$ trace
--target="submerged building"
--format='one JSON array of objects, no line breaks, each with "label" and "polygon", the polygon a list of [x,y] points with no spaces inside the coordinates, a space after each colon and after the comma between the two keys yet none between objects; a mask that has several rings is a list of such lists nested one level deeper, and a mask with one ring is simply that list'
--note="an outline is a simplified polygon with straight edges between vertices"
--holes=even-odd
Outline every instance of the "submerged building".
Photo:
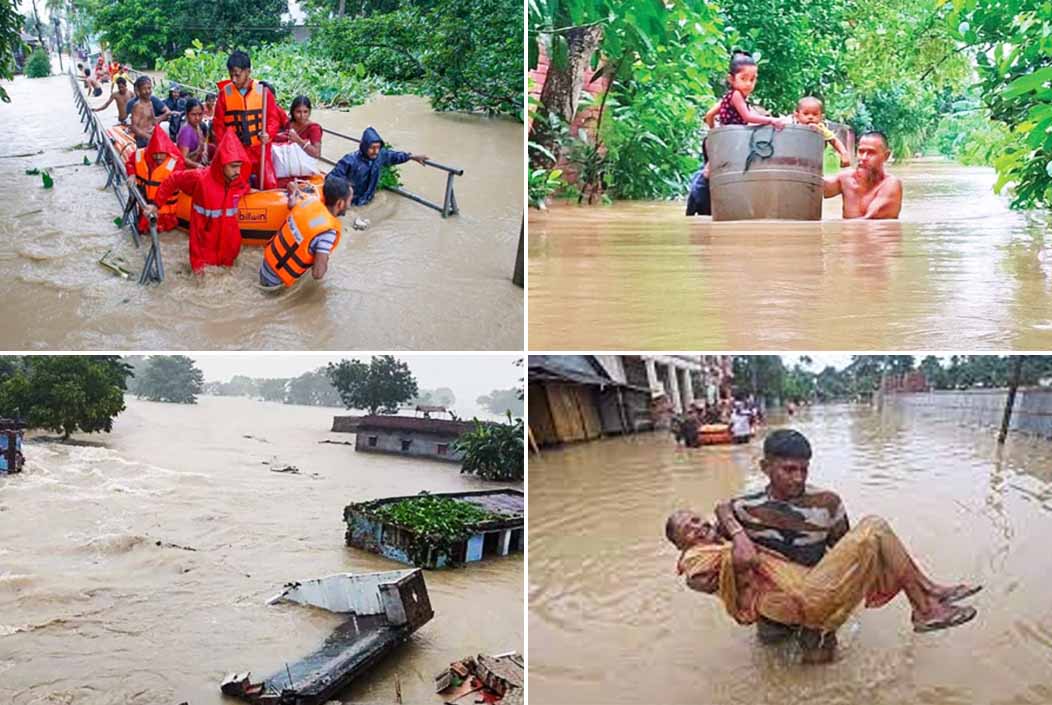
[{"label": "submerged building", "polygon": [[[419,495],[389,497],[345,506],[344,519],[347,527],[345,537],[347,545],[383,555],[394,560],[429,568],[440,568],[449,565],[473,562],[486,558],[522,552],[524,548],[524,493],[513,488],[453,493],[423,493]],[[410,526],[401,524],[385,515],[384,508],[404,501],[423,498],[445,498],[472,505],[489,514],[489,518],[474,523],[466,527],[466,535],[448,543],[425,536]]]},{"label": "submerged building", "polygon": [[342,422],[339,416],[334,421],[333,430],[347,430],[356,433],[355,451],[423,457],[460,463],[464,455],[454,447],[454,442],[463,434],[474,429],[474,422],[389,415],[370,415],[355,418],[353,422]]}]

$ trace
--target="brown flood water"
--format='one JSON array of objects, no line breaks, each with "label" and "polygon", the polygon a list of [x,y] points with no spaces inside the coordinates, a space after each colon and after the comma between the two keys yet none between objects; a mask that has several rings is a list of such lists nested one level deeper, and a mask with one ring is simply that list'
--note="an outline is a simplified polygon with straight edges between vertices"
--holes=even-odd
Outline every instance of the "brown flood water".
[{"label": "brown flood water", "polygon": [[930,705],[1037,705],[1052,702],[1052,604],[1047,597],[1052,565],[1047,544],[1052,531],[1052,442],[1014,436],[1000,453],[993,432],[860,407],[837,406],[804,410],[792,425],[809,436],[815,449],[809,481],[839,492],[853,521],[871,513],[886,517],[924,569],[936,579],[979,581],[986,587],[972,602],[980,612],[974,623],[944,632],[916,635],[910,627],[908,602],[901,595],[883,609],[857,611],[839,632],[841,647],[837,661],[827,666],[803,667],[793,647],[760,645],[753,628],[736,625],[715,598],[688,590],[674,572],[678,552],[664,539],[664,520],[673,510],[687,506],[710,514],[718,500],[765,486],[758,465],[761,443],[680,450],[666,432],[612,439],[551,450],[530,462],[529,591],[530,703],[658,703],[880,705],[919,703]]},{"label": "brown flood water", "polygon": [[[244,399],[202,397],[197,407],[129,400],[111,435],[85,437],[89,445],[27,443],[25,473],[0,480],[0,702],[9,705],[176,705],[223,705],[218,684],[229,671],[246,670],[263,677],[318,646],[342,618],[331,613],[294,605],[266,607],[265,602],[288,581],[336,573],[401,569],[407,566],[343,545],[342,509],[349,501],[421,491],[454,491],[499,486],[462,475],[454,464],[355,453],[352,447],[317,443],[326,439],[353,441],[353,435],[328,433],[335,409],[287,406]],[[488,560],[465,568],[424,573],[436,617],[342,694],[347,702],[394,703],[397,677],[406,703],[441,703],[433,691],[433,676],[451,661],[473,653],[523,650],[523,561],[521,555]],[[304,475],[272,474],[263,460],[297,465]],[[156,540],[196,548],[196,552],[155,546]]]},{"label": "brown flood water", "polygon": [[529,344],[534,349],[883,349],[1046,349],[1052,346],[1052,238],[1043,214],[1014,212],[992,190],[994,170],[927,159],[890,165],[890,171],[904,179],[905,201],[900,222],[842,221],[840,198],[825,200],[823,222],[756,221],[712,223],[710,218],[685,218],[683,202],[619,202],[607,208],[557,204],[547,214],[529,211]]},{"label": "brown flood water", "polygon": [[[370,123],[395,147],[427,154],[440,163],[465,169],[455,183],[461,214],[444,220],[436,212],[388,192],[379,192],[372,204],[346,215],[343,239],[323,282],[306,281],[289,295],[267,297],[255,286],[263,248],[246,247],[232,269],[210,271],[200,283],[189,274],[186,234],[178,230],[162,235],[166,280],[161,286],[144,288],[118,277],[96,262],[120,237],[112,221],[121,213],[113,193],[102,191],[106,174],[100,166],[58,169],[53,190],[43,190],[39,176],[24,175],[26,168],[79,163],[87,152],[68,149],[84,141],[67,76],[4,82],[14,102],[0,105],[0,120],[6,126],[0,156],[45,150],[41,155],[0,160],[0,235],[8,244],[0,254],[0,295],[5,303],[5,322],[0,347],[8,349],[522,349],[523,291],[511,283],[522,212],[522,125],[517,122],[435,112],[418,96],[384,96],[346,112],[314,110],[313,119],[327,127],[356,136]],[[409,162],[400,169],[406,189],[441,202],[446,173]],[[326,134],[323,154],[335,160],[355,144]],[[143,259],[126,234],[118,250],[138,272]],[[371,220],[368,231],[353,231],[349,226],[355,213]],[[115,123],[116,107],[106,111]]]}]

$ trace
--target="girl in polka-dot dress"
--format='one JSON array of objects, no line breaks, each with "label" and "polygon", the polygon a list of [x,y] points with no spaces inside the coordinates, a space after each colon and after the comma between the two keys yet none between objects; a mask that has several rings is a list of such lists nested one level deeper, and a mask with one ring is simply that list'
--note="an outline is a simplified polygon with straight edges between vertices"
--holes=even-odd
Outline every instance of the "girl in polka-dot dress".
[{"label": "girl in polka-dot dress", "polygon": [[736,50],[731,58],[728,80],[729,89],[719,102],[705,115],[705,122],[712,128],[717,118],[721,126],[754,124],[771,125],[780,130],[787,125],[786,121],[757,113],[748,106],[747,99],[754,90],[758,73],[757,64],[750,54]]}]

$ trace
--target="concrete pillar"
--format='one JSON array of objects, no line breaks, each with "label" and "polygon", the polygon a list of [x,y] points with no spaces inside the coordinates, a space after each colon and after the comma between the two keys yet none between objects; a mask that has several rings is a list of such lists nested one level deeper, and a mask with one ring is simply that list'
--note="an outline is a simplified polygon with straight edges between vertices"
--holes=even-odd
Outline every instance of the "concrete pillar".
[{"label": "concrete pillar", "polygon": [[504,556],[508,555],[510,546],[511,538],[511,529],[502,532],[500,547],[500,555]]},{"label": "concrete pillar", "polygon": [[689,408],[693,403],[695,398],[693,390],[692,375],[690,369],[685,368],[681,370],[683,378],[682,383],[683,404],[685,408]]},{"label": "concrete pillar", "polygon": [[644,358],[644,361],[647,375],[648,383],[652,393],[663,390],[657,375],[655,361],[651,358]]},{"label": "concrete pillar", "polygon": [[682,399],[679,387],[678,372],[676,368],[672,365],[668,365],[667,373],[669,382],[669,395],[673,404],[676,413],[683,413]]}]

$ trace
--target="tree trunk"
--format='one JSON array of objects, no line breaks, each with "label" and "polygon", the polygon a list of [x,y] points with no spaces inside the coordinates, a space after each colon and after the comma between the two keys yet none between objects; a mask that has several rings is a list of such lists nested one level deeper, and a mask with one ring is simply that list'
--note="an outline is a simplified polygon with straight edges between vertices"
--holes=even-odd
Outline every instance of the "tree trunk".
[{"label": "tree trunk", "polygon": [[567,30],[564,35],[568,45],[568,54],[565,67],[559,68],[553,62],[549,64],[548,70],[540,96],[541,109],[539,119],[534,121],[531,139],[547,148],[558,158],[558,146],[547,122],[547,115],[554,112],[566,123],[571,122],[576,112],[584,82],[584,73],[600,43],[602,36],[601,25]]},{"label": "tree trunk", "polygon": [[343,17],[345,14],[346,0],[339,0],[337,13],[337,17]]}]

